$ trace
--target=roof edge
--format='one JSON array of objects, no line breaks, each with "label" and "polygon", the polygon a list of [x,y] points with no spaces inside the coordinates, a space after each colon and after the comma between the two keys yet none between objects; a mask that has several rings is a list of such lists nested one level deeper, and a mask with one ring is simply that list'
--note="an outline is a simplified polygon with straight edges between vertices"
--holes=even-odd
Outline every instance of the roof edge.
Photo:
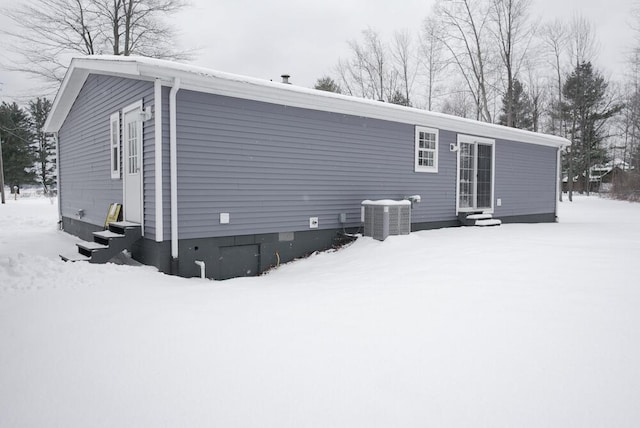
[{"label": "roof edge", "polygon": [[361,98],[339,94],[222,72],[196,66],[152,58],[128,56],[91,56],[73,59],[52,106],[52,110],[45,124],[45,132],[57,132],[61,126],[89,74],[102,74],[153,80],[159,78],[168,86],[174,78],[179,77],[181,81],[181,88],[190,90],[316,110],[332,112],[416,125],[433,127],[467,134],[554,147],[561,147],[571,144],[567,139],[552,135],[533,132],[415,108],[407,107]]}]

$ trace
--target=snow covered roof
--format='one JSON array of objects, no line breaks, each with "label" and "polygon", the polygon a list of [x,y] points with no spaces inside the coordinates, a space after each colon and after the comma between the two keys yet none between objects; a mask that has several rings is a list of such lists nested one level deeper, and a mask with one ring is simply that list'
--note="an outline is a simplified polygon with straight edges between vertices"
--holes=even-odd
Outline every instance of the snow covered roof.
[{"label": "snow covered roof", "polygon": [[180,88],[197,91],[290,106],[359,116],[455,131],[461,133],[542,145],[556,147],[568,145],[569,141],[560,137],[531,132],[424,110],[286,84],[221,72],[205,68],[164,60],[143,57],[123,56],[89,56],[73,59],[58,92],[45,126],[46,132],[58,132],[89,74],[111,75],[150,81],[158,79],[166,86],[171,86],[176,78],[180,79]]},{"label": "snow covered roof", "polygon": [[409,200],[396,200],[385,199],[381,200],[365,200],[361,202],[361,205],[382,206],[398,206],[411,205],[411,201]]}]

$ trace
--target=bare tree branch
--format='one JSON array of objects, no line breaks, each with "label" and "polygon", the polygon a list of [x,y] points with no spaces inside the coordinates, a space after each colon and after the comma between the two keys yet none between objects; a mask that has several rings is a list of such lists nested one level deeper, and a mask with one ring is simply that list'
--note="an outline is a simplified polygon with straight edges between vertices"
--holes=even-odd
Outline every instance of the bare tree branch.
[{"label": "bare tree branch", "polygon": [[174,46],[175,36],[172,28],[162,18],[183,9],[186,4],[183,0],[33,0],[28,4],[11,8],[5,8],[1,11],[15,22],[19,29],[15,31],[0,30],[11,42],[10,47],[19,58],[16,64],[3,64],[7,69],[26,72],[52,83],[59,83],[62,79],[70,58],[75,55],[89,55],[110,53],[116,55],[138,55],[164,58],[187,59],[191,53],[176,50]]},{"label": "bare tree branch", "polygon": [[439,0],[435,12],[443,24],[444,30],[441,36],[441,41],[449,52],[467,84],[469,89],[476,101],[477,113],[477,118],[487,122],[492,122],[492,115],[489,109],[489,84],[487,80],[487,63],[490,57],[487,47],[486,33],[489,16],[489,11],[484,2],[473,2],[469,0],[462,0],[454,3],[443,0]]}]

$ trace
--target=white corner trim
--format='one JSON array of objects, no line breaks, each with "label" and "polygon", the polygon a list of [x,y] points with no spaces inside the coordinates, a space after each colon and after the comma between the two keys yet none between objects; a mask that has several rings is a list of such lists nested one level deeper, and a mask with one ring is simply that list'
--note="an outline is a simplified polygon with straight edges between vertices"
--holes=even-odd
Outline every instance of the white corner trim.
[{"label": "white corner trim", "polygon": [[154,124],[155,174],[155,242],[161,242],[164,240],[163,209],[163,192],[162,149],[162,85],[160,79],[154,80]]},{"label": "white corner trim", "polygon": [[171,255],[173,259],[177,259],[179,255],[178,246],[178,221],[177,168],[177,132],[176,128],[177,124],[177,93],[180,89],[180,78],[176,78],[170,91],[169,98],[169,117],[170,139],[170,184],[171,192],[170,196],[171,222]]}]

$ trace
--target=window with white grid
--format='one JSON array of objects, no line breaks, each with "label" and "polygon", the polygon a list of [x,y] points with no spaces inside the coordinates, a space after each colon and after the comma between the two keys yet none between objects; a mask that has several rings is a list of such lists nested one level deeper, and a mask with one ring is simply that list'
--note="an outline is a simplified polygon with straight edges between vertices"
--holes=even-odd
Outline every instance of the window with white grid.
[{"label": "window with white grid", "polygon": [[120,130],[119,113],[115,113],[110,116],[110,147],[111,169],[111,179],[120,179]]},{"label": "window with white grid", "polygon": [[438,173],[438,145],[439,135],[438,130],[424,127],[415,127],[415,172],[427,172]]}]

